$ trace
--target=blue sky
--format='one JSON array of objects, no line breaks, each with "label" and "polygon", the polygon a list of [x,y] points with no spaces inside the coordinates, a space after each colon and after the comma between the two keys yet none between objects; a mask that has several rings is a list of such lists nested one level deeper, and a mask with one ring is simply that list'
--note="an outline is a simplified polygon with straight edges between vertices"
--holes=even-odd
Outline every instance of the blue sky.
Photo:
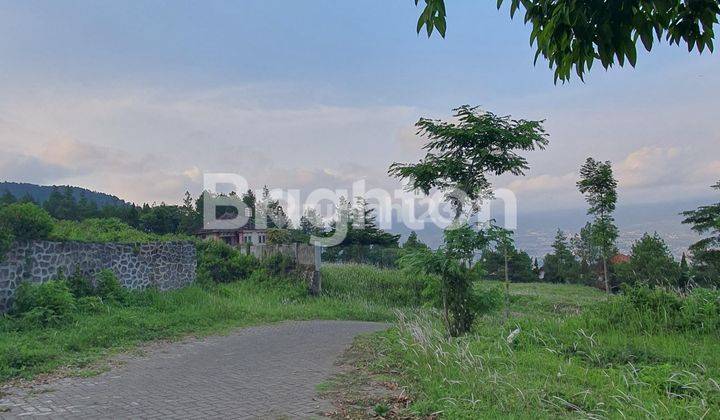
[{"label": "blue sky", "polygon": [[720,177],[720,131],[716,123],[720,100],[720,55],[689,53],[685,49],[661,45],[651,54],[640,54],[637,68],[592,69],[584,84],[578,80],[554,86],[552,74],[542,59],[533,67],[534,52],[528,41],[529,30],[518,16],[511,22],[507,10],[497,11],[492,0],[448,1],[448,39],[415,34],[418,11],[413,1],[257,1],[122,1],[0,1],[0,148],[0,179],[44,183],[70,183],[109,192],[134,201],[177,201],[185,190],[199,191],[199,174],[205,171],[239,172],[255,183],[281,187],[346,187],[358,177],[375,186],[396,186],[384,173],[391,162],[417,159],[419,144],[411,125],[421,116],[448,118],[451,108],[466,103],[518,117],[545,119],[551,142],[548,150],[531,154],[532,170],[522,179],[500,178],[496,185],[513,188],[526,208],[570,208],[584,205],[574,186],[577,169],[587,155],[615,162],[623,201],[638,203],[676,200],[709,195],[709,185]]}]

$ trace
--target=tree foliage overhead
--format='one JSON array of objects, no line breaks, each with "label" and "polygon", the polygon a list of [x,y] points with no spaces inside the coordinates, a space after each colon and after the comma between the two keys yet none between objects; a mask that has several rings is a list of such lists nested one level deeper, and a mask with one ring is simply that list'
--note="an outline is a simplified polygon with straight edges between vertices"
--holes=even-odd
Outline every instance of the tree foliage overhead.
[{"label": "tree foliage overhead", "polygon": [[[696,49],[701,53],[706,49],[713,51],[714,26],[718,21],[720,6],[718,0],[505,0],[497,0],[498,10],[505,2],[509,3],[511,19],[520,8],[525,10],[524,22],[532,26],[530,42],[536,46],[535,62],[540,55],[548,60],[549,67],[555,69],[555,80],[568,81],[573,71],[582,79],[585,71],[589,70],[597,59],[606,70],[616,63],[623,67],[626,62],[634,67],[637,60],[638,39],[647,51],[651,51],[655,43],[664,40],[671,44],[686,45],[689,51]],[[418,34],[424,27],[429,37],[436,30],[444,38],[446,33],[446,13],[445,0],[424,0],[425,6],[419,18],[417,28]],[[415,0],[416,5],[421,1]]]}]

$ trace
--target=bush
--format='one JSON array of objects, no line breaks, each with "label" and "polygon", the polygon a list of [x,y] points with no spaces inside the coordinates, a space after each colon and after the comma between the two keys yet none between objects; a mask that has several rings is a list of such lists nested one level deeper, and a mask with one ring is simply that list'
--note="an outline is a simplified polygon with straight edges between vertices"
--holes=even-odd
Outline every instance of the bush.
[{"label": "bush", "polygon": [[15,240],[34,240],[47,239],[53,228],[54,221],[50,215],[43,209],[31,203],[16,203],[4,207],[0,209],[0,226],[11,233]]},{"label": "bush", "polygon": [[31,326],[45,326],[61,324],[69,319],[75,309],[75,299],[67,286],[66,282],[59,280],[54,280],[39,284],[35,284],[27,282],[21,283],[16,292],[12,313],[20,317]]},{"label": "bush", "polygon": [[95,295],[102,299],[104,302],[121,304],[126,302],[128,299],[128,291],[120,283],[116,275],[111,270],[105,269],[99,272],[96,277],[96,282]]},{"label": "bush", "polygon": [[210,240],[199,242],[197,246],[197,269],[198,281],[201,283],[225,283],[242,279],[248,278],[253,271],[258,267],[258,263],[257,259],[250,255],[243,255],[236,249],[220,241]]},{"label": "bush", "polygon": [[90,280],[85,277],[78,271],[77,271],[66,280],[68,287],[73,296],[77,299],[94,295],[94,289],[92,284]]},{"label": "bush", "polygon": [[296,263],[292,257],[280,253],[276,253],[269,256],[261,261],[261,266],[270,276],[279,277],[285,277],[291,274],[296,269]]}]

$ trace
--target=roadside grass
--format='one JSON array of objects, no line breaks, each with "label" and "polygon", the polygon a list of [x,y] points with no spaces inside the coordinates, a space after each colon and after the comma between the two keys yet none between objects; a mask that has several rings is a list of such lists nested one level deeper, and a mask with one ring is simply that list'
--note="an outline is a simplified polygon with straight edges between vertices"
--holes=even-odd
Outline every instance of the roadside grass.
[{"label": "roadside grass", "polygon": [[[500,313],[483,316],[475,322],[473,333],[451,341],[445,337],[438,316],[429,311],[422,314],[400,315],[397,327],[373,337],[373,348],[380,357],[370,367],[376,372],[395,372],[400,383],[408,389],[414,401],[410,409],[418,415],[438,415],[443,418],[493,418],[497,417],[548,418],[552,417],[623,418],[649,417],[672,418],[717,418],[720,411],[720,344],[717,332],[702,333],[661,330],[650,332],[637,327],[643,320],[629,319],[612,325],[594,318],[602,314],[598,309],[610,304],[601,292],[582,286],[542,284],[511,284],[511,318],[505,323]],[[521,332],[509,343],[508,338],[518,327]],[[494,287],[493,282],[483,282],[480,287]]]},{"label": "roadside grass", "polygon": [[78,310],[67,323],[48,327],[29,327],[20,320],[7,316],[0,318],[0,382],[16,378],[27,378],[65,368],[85,374],[94,370],[92,363],[111,354],[131,349],[143,342],[165,339],[177,339],[191,334],[198,335],[222,334],[238,327],[289,320],[336,319],[375,321],[390,321],[394,319],[393,308],[387,303],[345,295],[333,288],[333,282],[338,278],[333,267],[322,271],[327,277],[325,283],[334,293],[310,298],[304,285],[295,280],[255,276],[250,280],[207,286],[193,285],[176,291],[162,292],[151,290],[131,293],[128,302],[123,305],[103,303]]}]

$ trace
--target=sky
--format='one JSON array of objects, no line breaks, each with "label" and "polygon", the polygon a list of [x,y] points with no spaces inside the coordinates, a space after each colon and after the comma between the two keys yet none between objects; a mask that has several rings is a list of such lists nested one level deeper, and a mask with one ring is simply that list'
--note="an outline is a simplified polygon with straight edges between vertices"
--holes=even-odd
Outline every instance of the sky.
[{"label": "sky", "polygon": [[399,183],[385,174],[390,163],[418,160],[422,143],[412,125],[421,117],[448,119],[457,105],[468,104],[512,117],[543,120],[551,142],[548,149],[527,154],[532,169],[523,177],[500,177],[494,185],[515,191],[521,213],[585,207],[575,185],[578,169],[587,156],[612,161],[620,184],[620,201],[625,204],[661,203],[713,196],[709,187],[720,178],[720,55],[688,53],[686,49],[660,44],[651,54],[639,53],[637,68],[593,68],[584,82],[574,78],[566,84],[553,84],[553,74],[542,57],[534,67],[528,27],[491,1],[449,0],[447,39],[415,34],[418,13],[413,0],[370,0],[361,2],[322,0],[308,2],[269,0],[207,1],[0,1],[0,180],[52,184],[70,184],[110,193],[132,202],[179,202],[185,191],[200,192],[203,172],[239,173],[257,187],[313,189],[346,188],[361,178],[371,187],[397,188]]}]

